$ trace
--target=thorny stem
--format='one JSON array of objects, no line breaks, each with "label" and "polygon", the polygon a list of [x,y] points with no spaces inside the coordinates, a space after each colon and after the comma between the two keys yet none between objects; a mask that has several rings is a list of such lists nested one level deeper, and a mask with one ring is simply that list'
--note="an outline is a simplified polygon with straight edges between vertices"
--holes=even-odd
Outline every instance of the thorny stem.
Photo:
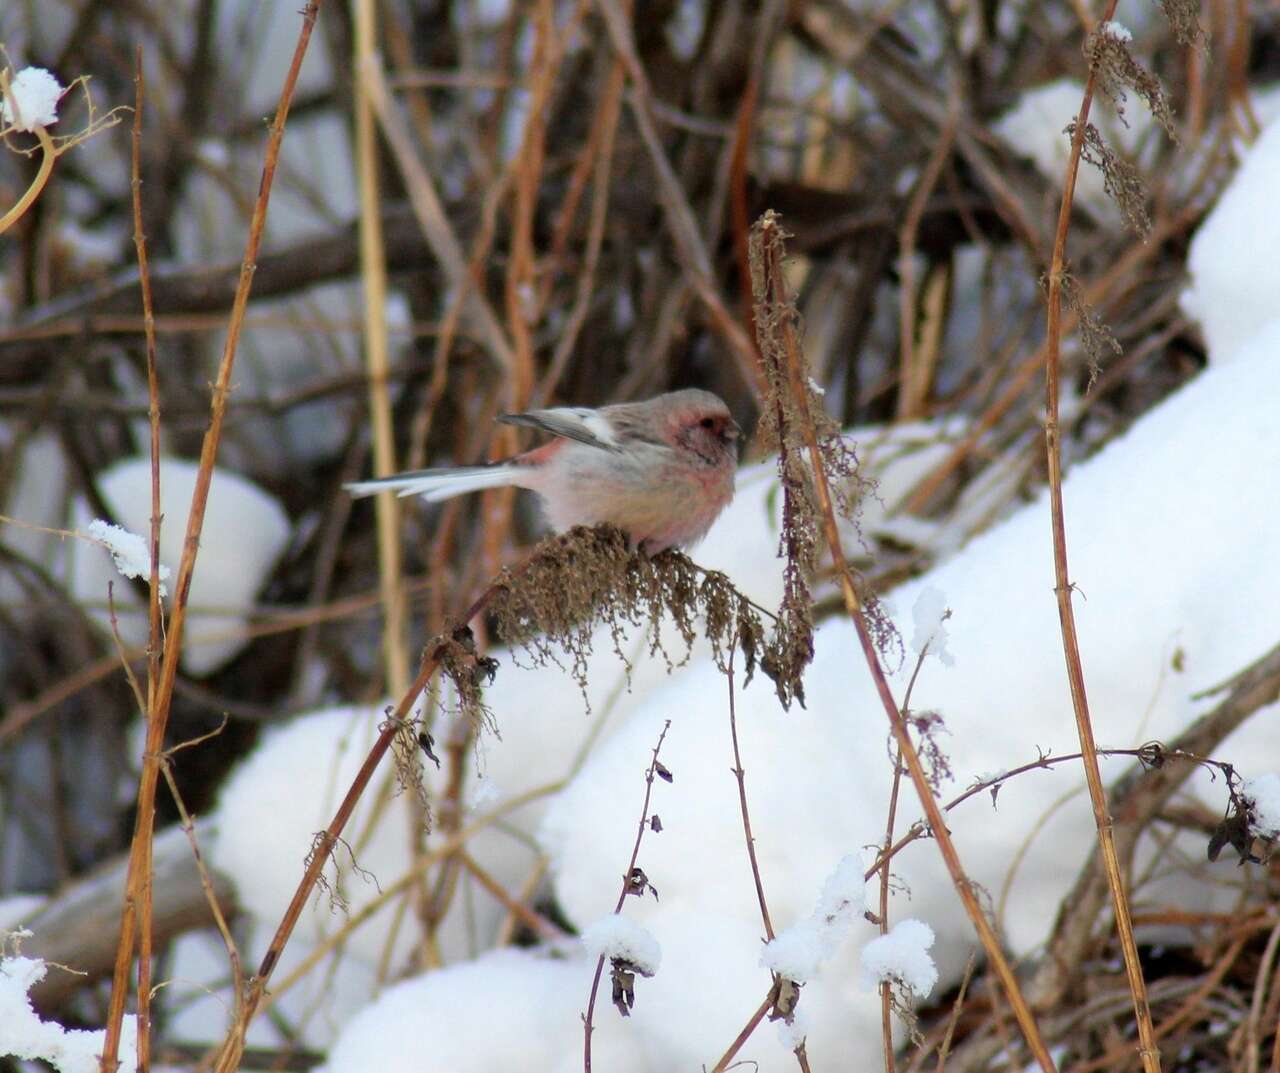
[{"label": "thorny stem", "polygon": [[[881,859],[883,863],[879,870],[879,898],[878,911],[880,932],[883,936],[889,932],[889,893],[891,874],[891,856],[889,852],[892,847],[903,769],[901,748],[897,746],[894,751],[892,780]],[[896,1064],[892,1033],[892,995],[890,983],[886,980],[880,984],[882,1037],[886,1073],[894,1073]],[[904,696],[902,711],[905,718],[910,711],[912,693],[928,651],[927,641],[919,654]]]},{"label": "thorny stem", "polygon": [[[162,618],[159,590],[160,551],[160,415],[155,324],[146,240],[143,225],[141,163],[142,116],[145,90],[141,45],[135,53],[135,104],[131,140],[131,177],[134,238],[143,308],[149,404],[149,433],[151,492],[149,601],[149,628],[147,654],[147,689],[143,708],[148,724],[155,718],[155,705],[160,666]],[[150,1069],[150,1016],[152,941],[152,845],[149,837],[141,848],[146,857],[139,871],[142,886],[139,908],[137,1014],[138,1066],[145,1073]]]},{"label": "thorny stem", "polygon": [[[653,784],[657,771],[659,753],[672,721],[668,719],[665,723],[653,750],[650,764],[645,775],[646,789],[635,840],[629,863],[624,874],[622,885],[614,911],[615,915],[621,912],[631,886],[632,880],[645,830],[648,824],[649,808]],[[594,974],[587,1008],[584,1018],[584,1073],[592,1073],[591,1039],[593,1031],[593,1015],[605,958],[603,952],[598,959]]]},{"label": "thorny stem", "polygon": [[745,841],[755,887],[767,940],[772,941],[775,936],[765,895],[755,847],[755,840],[752,832],[745,783],[745,771],[742,766],[737,730],[734,667],[735,647],[729,651],[728,672],[729,719],[734,757],[733,773],[737,781]]},{"label": "thorny stem", "polygon": [[[1137,1024],[1140,1056],[1145,1073],[1159,1073],[1160,1062],[1146,989],[1135,938],[1105,790],[1102,782],[1086,692],[1073,609],[1067,558],[1063,497],[1059,414],[1061,306],[1066,244],[1074,192],[1096,78],[1096,70],[1091,66],[1073,133],[1048,278],[1045,366],[1046,410],[1045,435],[1054,558],[1056,596],[1068,679],[1089,794]],[[1103,22],[1112,19],[1118,0],[1110,0],[1102,17]]]},{"label": "thorny stem", "polygon": [[[810,457],[823,530],[839,578],[847,612],[854,625],[868,667],[919,798],[954,885],[1005,992],[1027,1044],[1044,1073],[1056,1073],[1056,1067],[991,924],[978,901],[972,882],[965,872],[902,714],[892,695],[859,594],[844,555],[825,469],[813,424],[807,413],[807,391],[801,371],[798,343],[790,319],[785,315],[775,318],[781,331],[793,401],[803,418],[800,423]],[[783,236],[776,215],[768,211],[757,225],[762,241],[763,268],[767,283],[766,301],[780,311],[791,308],[782,272]],[[757,315],[757,323],[765,323],[767,319]]]},{"label": "thorny stem", "polygon": [[[200,461],[175,588],[174,603],[159,678],[148,684],[149,707],[146,742],[121,927],[101,1068],[104,1073],[115,1073],[126,999],[128,970],[139,926],[149,927],[150,861],[157,784],[159,780],[164,736],[174,688],[192,577],[230,386],[233,365],[263,234],[268,204],[290,105],[319,7],[319,0],[313,0],[304,8],[302,26],[272,125],[223,354],[212,394],[210,424],[203,441]],[[144,940],[143,953],[147,952],[150,940]],[[154,559],[151,583],[156,583]]]},{"label": "thorny stem", "polygon": [[[903,770],[902,761],[902,751],[900,747],[895,750],[893,775],[884,840],[883,865],[880,872],[878,916],[880,932],[884,936],[889,930],[888,909],[891,862],[888,852],[892,843]],[[895,1059],[892,1030],[891,984],[886,980],[880,984],[882,1035],[886,1073],[895,1073]]]}]

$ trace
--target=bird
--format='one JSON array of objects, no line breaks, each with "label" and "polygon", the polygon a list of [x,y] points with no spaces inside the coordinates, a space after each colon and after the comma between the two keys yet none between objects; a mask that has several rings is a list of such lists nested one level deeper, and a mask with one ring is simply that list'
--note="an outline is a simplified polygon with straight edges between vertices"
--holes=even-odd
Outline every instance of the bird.
[{"label": "bird", "polygon": [[474,491],[515,485],[539,494],[549,526],[559,533],[579,525],[613,524],[628,535],[632,549],[651,554],[698,543],[732,499],[741,431],[723,400],[702,389],[682,389],[641,401],[608,405],[598,408],[562,407],[499,415],[498,422],[547,432],[554,438],[541,446],[506,459],[479,466],[413,471],[343,486],[356,498],[393,490],[400,497],[419,495],[433,504]]}]

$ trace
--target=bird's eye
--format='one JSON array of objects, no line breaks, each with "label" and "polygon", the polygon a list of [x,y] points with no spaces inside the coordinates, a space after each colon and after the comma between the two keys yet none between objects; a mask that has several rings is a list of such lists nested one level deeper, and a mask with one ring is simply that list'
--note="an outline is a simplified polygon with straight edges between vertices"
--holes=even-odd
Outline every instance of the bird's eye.
[{"label": "bird's eye", "polygon": [[707,429],[713,429],[715,426],[715,419],[711,417],[704,417],[699,423],[702,428]]}]

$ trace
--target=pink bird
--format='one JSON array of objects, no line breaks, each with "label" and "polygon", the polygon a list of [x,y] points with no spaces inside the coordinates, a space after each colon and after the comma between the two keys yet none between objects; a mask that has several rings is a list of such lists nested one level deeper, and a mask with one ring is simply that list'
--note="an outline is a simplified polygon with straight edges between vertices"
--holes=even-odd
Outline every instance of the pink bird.
[{"label": "pink bird", "polygon": [[478,490],[508,486],[530,489],[540,495],[549,524],[559,532],[577,525],[614,524],[629,534],[633,546],[652,554],[699,541],[732,498],[740,432],[723,400],[708,391],[687,388],[641,402],[610,405],[599,409],[556,408],[499,416],[503,423],[536,428],[556,437],[544,445],[508,459],[477,467],[421,470],[345,486],[355,497],[391,490],[402,496],[421,495],[430,503]]}]

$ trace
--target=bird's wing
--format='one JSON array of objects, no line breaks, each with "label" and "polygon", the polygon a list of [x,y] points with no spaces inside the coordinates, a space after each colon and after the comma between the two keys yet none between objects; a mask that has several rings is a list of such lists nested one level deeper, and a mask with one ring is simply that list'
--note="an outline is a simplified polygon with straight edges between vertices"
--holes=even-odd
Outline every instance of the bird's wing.
[{"label": "bird's wing", "polygon": [[616,451],[620,450],[616,437],[608,420],[595,410],[584,408],[554,408],[523,413],[500,415],[496,420],[507,424],[534,428],[604,450]]}]

